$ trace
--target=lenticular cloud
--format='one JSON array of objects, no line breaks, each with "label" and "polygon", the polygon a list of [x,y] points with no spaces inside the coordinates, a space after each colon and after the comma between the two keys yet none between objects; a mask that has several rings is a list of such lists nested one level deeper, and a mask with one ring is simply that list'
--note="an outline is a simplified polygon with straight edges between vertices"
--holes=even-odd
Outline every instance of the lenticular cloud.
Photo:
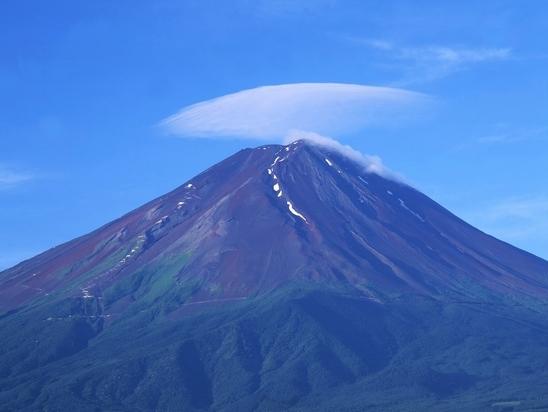
[{"label": "lenticular cloud", "polygon": [[222,96],[185,107],[175,114],[163,120],[161,124],[169,133],[183,137],[204,137],[215,138],[232,137],[254,139],[283,139],[292,130],[304,130],[322,134],[337,134],[359,130],[370,125],[375,125],[408,113],[420,106],[428,99],[426,95],[401,89],[351,84],[329,83],[299,83],[260,87]]}]

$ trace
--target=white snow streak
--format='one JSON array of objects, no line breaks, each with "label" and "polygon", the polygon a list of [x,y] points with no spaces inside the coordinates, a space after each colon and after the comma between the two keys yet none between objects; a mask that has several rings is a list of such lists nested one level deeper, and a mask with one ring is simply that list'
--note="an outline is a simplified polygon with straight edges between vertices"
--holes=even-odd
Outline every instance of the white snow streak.
[{"label": "white snow streak", "polygon": [[425,222],[423,218],[418,214],[408,207],[402,199],[398,199],[401,206],[418,219],[422,222],[424,223]]},{"label": "white snow streak", "polygon": [[303,221],[307,223],[307,219],[300,213],[296,210],[294,208],[291,202],[289,201],[287,201],[287,204],[290,212],[294,215],[301,218]]},{"label": "white snow streak", "polygon": [[358,179],[362,181],[364,184],[369,185],[369,183],[364,179],[360,176],[358,176]]}]

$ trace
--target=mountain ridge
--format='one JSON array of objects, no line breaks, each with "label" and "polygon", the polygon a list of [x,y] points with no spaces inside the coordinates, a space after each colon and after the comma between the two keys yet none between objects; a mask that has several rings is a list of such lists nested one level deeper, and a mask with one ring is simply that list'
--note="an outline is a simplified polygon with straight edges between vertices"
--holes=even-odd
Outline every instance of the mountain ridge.
[{"label": "mountain ridge", "polygon": [[[385,282],[396,289],[409,287],[421,293],[430,293],[423,275],[413,274],[419,263],[423,266],[428,264],[431,278],[436,265],[455,266],[455,256],[449,262],[444,255],[450,247],[478,262],[472,270],[492,276],[495,271],[505,273],[514,288],[520,287],[530,294],[546,294],[548,285],[539,273],[536,277],[515,275],[516,271],[505,263],[493,262],[494,252],[482,245],[488,254],[479,253],[478,243],[483,242],[495,250],[504,249],[505,254],[519,255],[524,253],[479,231],[408,185],[381,177],[335,151],[300,141],[285,146],[271,145],[241,151],[193,178],[181,186],[88,234],[50,250],[22,263],[4,273],[14,273],[11,280],[17,280],[17,273],[33,272],[19,293],[23,302],[41,289],[48,293],[58,282],[47,275],[60,270],[67,270],[72,278],[94,269],[108,259],[119,259],[107,272],[98,268],[96,276],[106,279],[123,272],[130,272],[181,242],[182,254],[203,255],[202,260],[195,265],[199,271],[210,265],[229,266],[225,271],[238,270],[239,252],[258,254],[262,244],[265,250],[255,262],[243,262],[245,270],[250,271],[257,267],[272,264],[272,255],[283,249],[286,256],[274,259],[289,268],[276,268],[276,273],[269,277],[280,276],[282,271],[299,272],[298,265],[309,269],[304,277],[344,278],[335,267],[329,275],[309,262],[312,255],[318,256],[320,249],[338,248],[333,254],[344,254],[346,261],[340,263],[343,268],[350,261],[356,264],[348,272],[380,272]],[[403,248],[417,260],[413,268],[399,256],[396,263],[388,254],[390,241],[396,247]],[[273,245],[274,240],[264,239],[270,231],[275,238],[282,229],[285,244]],[[538,271],[544,261],[528,254],[533,270]],[[222,261],[213,261],[205,256],[215,247]],[[466,232],[466,241],[444,232],[449,230]],[[0,275],[4,293],[12,293],[11,285]],[[232,235],[245,239],[248,243],[239,244],[240,239],[225,239]],[[299,248],[304,256],[294,256],[296,262],[291,262],[290,256],[299,254],[294,250]],[[444,220],[443,227],[435,227],[440,214]],[[332,222],[345,226],[344,232],[334,225],[324,230]],[[433,249],[445,242],[443,252]],[[501,282],[494,282],[491,287],[505,287]],[[222,207],[226,216],[215,217]],[[351,280],[355,287],[364,279]],[[35,267],[46,265],[41,274]],[[409,227],[405,233],[396,225]],[[82,264],[82,258],[89,260],[89,264]],[[192,232],[192,239],[183,230]],[[236,287],[227,296],[237,293]],[[253,235],[256,242],[248,242]],[[254,225],[264,226],[255,230]]]},{"label": "mountain ridge", "polygon": [[548,377],[548,325],[547,320],[548,262],[478,231],[412,187],[367,171],[362,165],[326,147],[299,142],[285,146],[265,146],[240,151],[172,190],[94,231],[0,273],[0,323],[2,334],[0,357],[0,410],[45,410],[190,411],[419,410],[504,410],[507,401],[518,402],[526,410],[548,408],[543,383]]}]

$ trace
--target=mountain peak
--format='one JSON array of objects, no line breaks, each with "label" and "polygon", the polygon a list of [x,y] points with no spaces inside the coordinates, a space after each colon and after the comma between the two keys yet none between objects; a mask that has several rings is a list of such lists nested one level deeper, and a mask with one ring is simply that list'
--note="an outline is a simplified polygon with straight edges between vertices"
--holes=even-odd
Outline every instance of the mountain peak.
[{"label": "mountain peak", "polygon": [[495,293],[545,296],[547,292],[546,262],[516,249],[474,229],[416,190],[367,170],[362,164],[328,147],[298,141],[285,145],[267,145],[241,151],[205,171],[173,191],[150,202],[92,233],[55,248],[0,274],[1,304],[8,309],[47,296],[102,297],[118,285],[144,272],[153,272],[168,264],[170,272],[161,276],[165,285],[185,291],[180,299],[186,301],[242,297],[265,293],[289,282],[299,281],[339,288],[379,299],[398,293],[463,296],[485,299]]},{"label": "mountain peak", "polygon": [[[489,359],[494,341],[506,332],[508,356],[498,357],[501,370],[492,369],[493,379],[507,379],[508,359],[515,360],[523,374],[522,388],[530,384],[530,365],[545,358],[546,345],[533,343],[530,358],[524,358],[524,349],[545,327],[544,305],[548,296],[548,263],[473,228],[418,191],[374,171],[351,152],[298,140],[288,145],[268,145],[240,151],[174,189],[93,232],[51,249],[0,274],[0,320],[6,337],[0,361],[0,380],[4,388],[19,388],[23,394],[38,381],[47,383],[32,405],[79,405],[103,405],[104,410],[121,409],[204,410],[257,410],[240,399],[278,399],[291,382],[306,380],[306,388],[294,396],[301,400],[309,396],[308,385],[316,389],[309,405],[317,404],[316,394],[341,386],[341,401],[346,399],[349,386],[362,396],[365,381],[375,382],[358,408],[370,403],[378,381],[391,391],[418,383],[421,400],[425,389],[437,396],[465,389],[477,381],[493,381],[461,374],[460,367],[468,364],[471,351],[479,359]],[[176,401],[171,408],[140,402],[158,392]],[[15,398],[13,411],[29,406],[4,390],[5,397]],[[441,373],[423,366],[433,363],[447,362]],[[460,365],[453,360],[455,345],[462,345]],[[482,349],[476,350],[480,333],[487,333]],[[336,399],[327,410],[339,410],[341,403]],[[286,411],[294,400],[276,404]],[[489,369],[482,360],[479,375]],[[451,349],[438,355],[436,346]],[[261,409],[273,410],[270,400]],[[446,373],[457,366],[460,374]]]}]

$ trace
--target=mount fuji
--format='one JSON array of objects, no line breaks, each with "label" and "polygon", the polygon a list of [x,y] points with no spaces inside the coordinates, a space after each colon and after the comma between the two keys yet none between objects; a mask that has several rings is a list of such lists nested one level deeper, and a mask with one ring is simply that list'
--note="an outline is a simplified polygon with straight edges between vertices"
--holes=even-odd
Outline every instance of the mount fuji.
[{"label": "mount fuji", "polygon": [[299,140],[288,145],[267,145],[238,152],[170,192],[88,234],[47,251],[0,273],[0,410],[12,410],[213,411],[290,410],[361,411],[548,410],[545,384],[548,380],[548,262],[477,230],[414,188],[332,148]]}]

